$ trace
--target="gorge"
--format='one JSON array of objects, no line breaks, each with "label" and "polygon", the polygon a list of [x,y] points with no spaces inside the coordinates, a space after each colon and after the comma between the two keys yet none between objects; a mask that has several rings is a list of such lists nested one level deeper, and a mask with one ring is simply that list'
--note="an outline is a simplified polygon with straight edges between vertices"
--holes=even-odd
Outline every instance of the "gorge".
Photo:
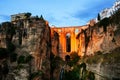
[{"label": "gorge", "polygon": [[[120,59],[119,61],[120,55],[120,10],[118,10],[115,14],[108,18],[105,18],[97,22],[97,23],[93,20],[92,19],[88,25],[81,26],[63,27],[50,27],[48,21],[43,18],[42,15],[40,17],[36,16],[35,17],[31,17],[30,13],[25,13],[24,17],[22,18],[21,16],[17,15],[13,16],[16,18],[10,22],[3,22],[0,26],[0,78],[2,80],[59,80],[59,76],[61,68],[67,63],[68,59],[66,62],[65,56],[70,56],[70,60],[72,59],[71,56],[72,53],[77,53],[81,60],[75,63],[78,64],[84,62],[86,65],[86,69],[94,73],[95,75],[95,80],[120,80]],[[71,70],[71,68],[75,65],[69,66],[67,65],[66,71],[67,70]],[[77,60],[78,57],[73,58]]]}]

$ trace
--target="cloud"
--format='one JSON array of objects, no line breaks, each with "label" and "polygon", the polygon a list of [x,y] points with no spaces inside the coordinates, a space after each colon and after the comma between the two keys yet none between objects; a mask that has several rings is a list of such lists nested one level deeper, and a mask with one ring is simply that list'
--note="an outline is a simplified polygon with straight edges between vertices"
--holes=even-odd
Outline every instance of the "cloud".
[{"label": "cloud", "polygon": [[[89,20],[97,17],[98,13],[104,9],[104,8],[108,8],[112,7],[114,1],[108,1],[110,0],[103,1],[99,1],[93,0],[93,1],[86,3],[83,7],[85,8],[81,9],[80,9],[73,13],[72,14],[73,17],[84,20]],[[110,4],[105,4],[108,3]]]},{"label": "cloud", "polygon": [[[111,6],[112,6],[112,5],[115,0],[52,0],[54,1],[46,0],[39,0],[33,1],[23,0],[19,1],[13,0],[11,1],[7,0],[5,1],[1,1],[0,5],[1,9],[1,13],[0,14],[11,14],[9,15],[25,12],[30,12],[34,15],[38,15],[42,13],[44,18],[45,15],[45,19],[49,21],[50,25],[62,26],[63,24],[63,26],[72,25],[82,25],[86,24],[89,20],[96,17],[99,12],[105,8],[107,8]],[[0,15],[0,22],[6,21],[10,20],[10,16],[6,15]],[[11,2],[14,5],[10,5]],[[25,5],[28,4],[29,1],[29,5]],[[6,5],[8,6],[5,6]]]}]

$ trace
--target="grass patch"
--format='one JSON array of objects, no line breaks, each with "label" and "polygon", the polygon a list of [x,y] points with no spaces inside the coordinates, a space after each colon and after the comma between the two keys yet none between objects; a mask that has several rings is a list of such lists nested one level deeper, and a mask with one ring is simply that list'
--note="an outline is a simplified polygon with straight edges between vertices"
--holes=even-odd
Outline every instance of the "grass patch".
[{"label": "grass patch", "polygon": [[102,59],[102,52],[99,51],[94,54],[96,55],[88,56],[85,58],[84,59],[86,63],[91,64],[95,64],[99,63]]},{"label": "grass patch", "polygon": [[113,50],[109,53],[103,54],[101,52],[97,52],[95,55],[86,57],[85,59],[84,57],[84,61],[89,64],[97,64],[101,62],[103,63],[101,64],[109,63],[107,64],[115,63],[119,63],[120,61],[119,57],[120,59],[120,47],[117,48]]},{"label": "grass patch", "polygon": [[31,74],[31,80],[32,80],[36,77],[42,76],[43,74],[43,72],[41,71],[37,71],[39,72],[35,72]]}]

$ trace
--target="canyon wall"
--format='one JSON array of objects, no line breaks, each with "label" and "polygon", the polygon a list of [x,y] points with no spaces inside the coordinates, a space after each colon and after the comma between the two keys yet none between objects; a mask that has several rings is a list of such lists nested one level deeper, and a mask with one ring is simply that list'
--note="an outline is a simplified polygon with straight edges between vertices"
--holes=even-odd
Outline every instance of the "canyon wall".
[{"label": "canyon wall", "polygon": [[120,66],[119,68],[120,59],[119,61],[120,55],[120,15],[119,11],[117,12],[109,18],[105,18],[97,23],[91,26],[90,24],[89,27],[89,28],[80,32],[77,38],[79,41],[80,46],[79,49],[79,54],[83,54],[85,57],[85,61],[87,65],[87,69],[90,71],[94,72],[96,77],[96,80],[119,80],[120,78]]},{"label": "canyon wall", "polygon": [[[78,56],[90,57],[86,60],[86,62],[89,70],[94,72],[95,73],[100,73],[100,77],[106,75],[109,80],[112,79],[118,79],[120,75],[119,74],[119,60],[120,34],[120,13],[118,12],[117,12],[109,18],[105,18],[97,23],[93,21],[91,21],[89,25],[84,26],[80,27],[74,27],[58,28],[50,29],[49,25],[47,21],[43,19],[43,17],[38,18],[38,16],[34,17],[28,17],[24,19],[18,19],[14,21],[10,22],[5,22],[0,25],[0,71],[0,79],[2,80],[6,79],[13,80],[13,79],[20,80],[25,80],[29,79],[38,80],[49,80],[50,78],[50,66],[54,68],[54,66],[50,65],[50,60],[52,60],[51,62],[54,63],[54,59],[54,57],[56,61],[63,60],[60,59],[62,58],[58,57],[64,51],[64,54],[71,54],[72,52],[76,52],[80,55]],[[70,46],[71,44],[70,50],[71,48],[70,52],[67,52],[66,47],[66,34],[70,33],[71,37],[70,39],[71,41]],[[98,58],[92,61],[91,57],[96,58],[96,54]],[[52,75],[54,78],[54,71],[57,69],[53,69],[53,75]],[[60,48],[61,44],[64,50],[62,51],[62,48]],[[52,55],[53,59],[52,59],[50,59],[50,55]],[[98,80],[102,78],[96,77],[98,78]],[[76,30],[78,30],[77,34]],[[108,54],[110,55],[112,56],[108,56]],[[60,68],[59,64],[57,64]],[[109,76],[112,75],[112,77]],[[98,56],[101,55],[103,56]]]},{"label": "canyon wall", "polygon": [[51,28],[51,44],[52,54],[56,55],[54,56],[59,56],[60,53],[59,48],[59,34],[53,30]]},{"label": "canyon wall", "polygon": [[[3,62],[5,62],[6,65],[7,63],[8,72],[6,75],[7,77],[4,77],[5,75],[1,76],[1,80],[9,78],[9,80],[15,80],[13,79],[20,80],[49,80],[50,78],[50,60],[51,46],[50,29],[49,25],[47,21],[43,19],[42,15],[39,19],[38,17],[21,20],[17,20],[12,22],[8,22],[2,23],[0,31],[1,36],[0,41],[0,45],[1,51],[0,53],[3,53],[4,48],[5,49],[7,56],[4,58],[0,60],[0,66],[4,66]],[[14,52],[17,56],[15,57],[17,58],[16,61],[12,62],[10,62],[9,58],[13,58],[9,55],[13,54]],[[2,67],[3,69],[5,68],[3,67]],[[13,46],[13,50],[12,48]]]},{"label": "canyon wall", "polygon": [[109,53],[105,54],[103,54],[99,52],[100,53],[93,56],[90,56],[85,59],[85,61],[87,65],[87,69],[91,71],[95,74],[96,78],[96,80],[119,80],[120,78],[120,58],[119,60],[120,56],[120,53],[119,55],[120,51],[120,47],[117,48],[113,50]]},{"label": "canyon wall", "polygon": [[115,49],[116,48],[120,46],[120,41],[119,43],[120,37],[120,27],[119,22],[120,24],[119,20],[116,22],[112,22],[115,20],[112,20],[116,17],[114,16],[110,18],[106,18],[102,20],[93,26],[89,25],[89,27],[85,30],[81,30],[83,31],[79,33],[77,37],[79,43],[77,44],[79,44],[78,53],[86,56],[87,55],[93,55],[97,52],[100,51],[104,53],[108,53]]}]

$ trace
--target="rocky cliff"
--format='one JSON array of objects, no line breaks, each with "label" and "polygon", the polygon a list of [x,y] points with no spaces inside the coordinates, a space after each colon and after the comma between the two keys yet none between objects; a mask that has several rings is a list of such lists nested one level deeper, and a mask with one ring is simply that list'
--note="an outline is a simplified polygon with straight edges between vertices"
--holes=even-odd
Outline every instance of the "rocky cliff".
[{"label": "rocky cliff", "polygon": [[87,30],[82,30],[81,34],[80,32],[77,38],[79,41],[80,46],[79,49],[79,54],[81,54],[85,56],[85,58],[84,60],[87,64],[87,69],[95,73],[96,79],[97,80],[119,80],[120,78],[120,66],[119,68],[120,59],[119,61],[120,55],[120,14],[118,10],[116,13],[109,18],[105,18],[97,23],[93,25],[89,25],[89,28],[85,29]]},{"label": "rocky cliff", "polygon": [[93,56],[86,57],[84,61],[87,63],[87,69],[95,73],[96,79],[97,80],[119,80],[120,78],[120,65],[119,67],[120,63],[120,59],[119,61],[120,56],[119,52],[120,54],[120,47],[117,48],[113,50],[109,53],[105,54],[103,54],[100,52],[98,52]]},{"label": "rocky cliff", "polygon": [[[50,60],[51,44],[50,33],[50,29],[49,25],[47,21],[43,19],[42,15],[40,18],[36,17],[32,18],[27,18],[23,20],[18,19],[18,20],[12,22],[8,22],[2,23],[0,31],[1,36],[0,41],[0,58],[1,56],[0,63],[0,80],[37,80],[49,80],[50,78]],[[4,70],[7,70],[4,75]]]},{"label": "rocky cliff", "polygon": [[94,53],[100,51],[104,53],[108,53],[116,48],[120,46],[120,41],[119,43],[120,37],[120,27],[119,16],[120,16],[119,12],[115,12],[117,13],[115,14],[109,18],[105,18],[94,25],[89,25],[89,27],[85,30],[81,30],[83,31],[79,33],[77,38],[79,41],[80,46],[79,47],[79,54],[86,55],[94,55]]},{"label": "rocky cliff", "polygon": [[51,31],[51,42],[52,50],[52,54],[56,55],[54,56],[59,56],[59,51],[60,53],[59,48],[59,34],[56,32],[52,30]]},{"label": "rocky cliff", "polygon": [[[0,76],[0,80],[49,80],[51,75],[53,80],[54,79],[58,79],[61,66],[65,65],[64,64],[63,60],[59,57],[58,57],[60,52],[59,47],[59,36],[57,32],[51,30],[47,21],[43,19],[42,15],[40,18],[38,16],[34,17],[29,17],[29,16],[24,19],[19,19],[19,16],[15,21],[9,22],[5,22],[0,25]],[[76,38],[77,40],[78,54],[85,57],[85,60],[84,60],[87,64],[89,70],[92,71],[98,75],[100,75],[96,78],[99,80],[103,78],[99,78],[100,76],[105,77],[109,80],[120,79],[119,67],[120,47],[120,34],[120,15],[119,11],[113,15],[109,18],[105,18],[97,23],[95,24],[94,22],[90,24],[88,28],[80,31]],[[50,60],[50,56],[51,54],[51,58]]]}]

